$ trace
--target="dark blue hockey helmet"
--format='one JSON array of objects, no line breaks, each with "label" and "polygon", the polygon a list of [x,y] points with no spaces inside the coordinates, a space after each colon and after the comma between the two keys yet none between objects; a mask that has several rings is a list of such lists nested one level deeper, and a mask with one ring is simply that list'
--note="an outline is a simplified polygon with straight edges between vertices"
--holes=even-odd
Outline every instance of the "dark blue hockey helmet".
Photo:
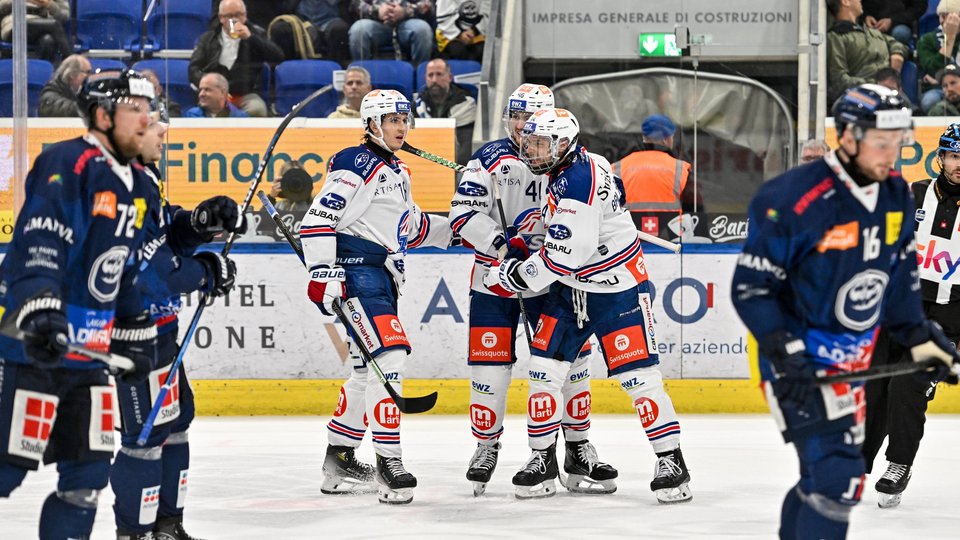
[{"label": "dark blue hockey helmet", "polygon": [[116,104],[122,102],[126,99],[141,97],[147,98],[151,103],[151,108],[156,98],[154,88],[151,82],[138,72],[127,68],[120,70],[98,71],[87,78],[77,95],[79,110],[88,127],[93,125],[95,106],[99,106],[112,114],[115,109]]},{"label": "dark blue hockey helmet", "polygon": [[833,105],[833,114],[838,137],[842,136],[847,126],[853,126],[855,139],[859,141],[867,129],[896,130],[908,130],[913,128],[912,113],[899,92],[876,84],[864,84],[849,89]]},{"label": "dark blue hockey helmet", "polygon": [[942,154],[944,152],[960,153],[960,123],[954,123],[949,125],[939,139],[938,154]]}]

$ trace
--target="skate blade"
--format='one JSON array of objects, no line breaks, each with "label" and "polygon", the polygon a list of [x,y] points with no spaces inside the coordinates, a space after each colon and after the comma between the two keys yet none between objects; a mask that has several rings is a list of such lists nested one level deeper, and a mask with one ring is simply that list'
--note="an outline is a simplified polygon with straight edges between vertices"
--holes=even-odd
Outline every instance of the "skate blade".
[{"label": "skate blade", "polygon": [[692,493],[689,487],[688,483],[684,483],[675,488],[666,488],[653,491],[660,504],[671,504],[684,503],[692,500]]},{"label": "skate blade", "polygon": [[519,499],[526,499],[545,498],[554,496],[557,492],[554,479],[549,479],[533,486],[515,486],[515,496]]},{"label": "skate blade", "polygon": [[385,504],[392,504],[397,505],[410,503],[413,499],[413,488],[403,488],[394,490],[381,485],[378,490],[378,501]]},{"label": "skate blade", "polygon": [[473,482],[473,493],[474,497],[478,497],[483,495],[485,493],[487,484],[484,482]]},{"label": "skate blade", "polygon": [[328,481],[324,481],[321,486],[321,493],[328,495],[361,495],[375,493],[378,489],[376,484],[372,481],[365,482],[351,478],[345,478],[343,479]]},{"label": "skate blade", "polygon": [[600,481],[592,479],[588,476],[576,474],[570,474],[568,475],[560,474],[561,482],[568,491],[581,494],[610,494],[616,492],[617,488],[615,479],[604,480]]},{"label": "skate blade", "polygon": [[878,506],[881,508],[890,508],[897,507],[900,503],[902,499],[902,493],[896,494],[892,494],[878,493]]}]

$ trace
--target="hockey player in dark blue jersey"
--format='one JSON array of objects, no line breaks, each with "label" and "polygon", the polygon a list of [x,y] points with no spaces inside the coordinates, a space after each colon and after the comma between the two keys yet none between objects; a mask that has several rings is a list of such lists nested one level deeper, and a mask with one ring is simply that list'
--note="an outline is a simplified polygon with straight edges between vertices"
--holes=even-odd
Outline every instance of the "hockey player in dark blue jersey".
[{"label": "hockey player in dark blue jersey", "polygon": [[912,348],[914,359],[935,357],[943,360],[943,372],[956,361],[958,353],[937,326],[928,321],[921,310],[913,229],[903,225],[904,216],[913,216],[914,206],[908,185],[892,167],[912,133],[912,115],[897,92],[875,85],[864,85],[848,90],[834,107],[839,149],[810,164],[793,169],[761,186],[750,206],[750,229],[733,278],[733,302],[740,316],[758,341],[763,391],[786,442],[793,442],[800,460],[801,479],[787,494],[782,507],[780,539],[840,539],[846,536],[851,508],[859,502],[864,480],[864,463],[859,446],[863,440],[864,402],[863,383],[814,386],[815,374],[859,370],[869,367],[877,327],[882,323],[903,346]]},{"label": "hockey player in dark blue jersey", "polygon": [[235,282],[235,263],[215,252],[193,253],[196,247],[211,240],[220,230],[243,233],[244,223],[237,203],[221,195],[204,201],[192,213],[172,205],[165,199],[159,171],[154,164],[160,160],[168,120],[160,110],[153,114],[144,139],[139,159],[155,184],[162,207],[157,219],[146,223],[150,240],[143,248],[138,282],[143,296],[144,305],[157,325],[158,361],[148,380],[134,384],[118,380],[117,391],[121,422],[121,446],[111,470],[110,483],[115,495],[114,509],[118,540],[143,540],[157,537],[166,540],[193,540],[183,529],[182,521],[188,484],[189,452],[187,431],[194,416],[193,396],[182,362],[146,445],[138,446],[137,438],[178,352],[178,314],[182,306],[181,295],[199,290],[216,297],[227,293]]},{"label": "hockey player in dark blue jersey", "polygon": [[90,75],[78,96],[88,129],[87,135],[52,145],[38,156],[25,182],[26,198],[0,271],[0,327],[14,326],[23,332],[23,342],[0,336],[0,497],[6,497],[20,485],[28,470],[36,469],[41,461],[58,464],[59,480],[56,491],[45,499],[40,519],[40,539],[89,538],[94,521],[99,491],[106,487],[114,445],[113,392],[103,365],[67,350],[67,342],[99,351],[118,354],[132,360],[136,369],[119,377],[128,382],[143,381],[155,364],[156,330],[135,287],[136,265],[125,264],[137,257],[146,234],[144,224],[160,209],[156,192],[142,166],[131,160],[139,153],[155,91],[150,82],[133,71],[121,71]]}]

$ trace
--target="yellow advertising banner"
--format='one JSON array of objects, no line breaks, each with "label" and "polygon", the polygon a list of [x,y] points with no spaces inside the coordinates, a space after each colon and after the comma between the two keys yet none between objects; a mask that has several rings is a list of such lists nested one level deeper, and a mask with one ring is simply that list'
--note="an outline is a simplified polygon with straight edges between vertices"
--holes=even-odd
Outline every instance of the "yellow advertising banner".
[{"label": "yellow advertising banner", "polygon": [[[160,164],[167,182],[167,195],[173,203],[189,208],[213,195],[227,195],[241,202],[255,177],[259,163],[281,119],[174,119],[168,134],[165,159]],[[299,160],[314,179],[316,195],[325,177],[328,160],[339,150],[361,143],[362,137],[359,120],[295,119],[280,137],[259,187],[269,192],[269,183],[278,178],[283,163],[292,159]],[[447,212],[455,188],[454,171],[410,154],[400,153],[399,157],[410,166],[412,173],[412,190],[415,201],[426,211]],[[9,121],[0,125],[0,235],[12,232],[14,188],[12,149],[12,128]],[[454,159],[454,121],[449,119],[419,120],[407,139],[412,145],[450,160]],[[31,163],[45,146],[83,134],[85,130],[79,121],[69,119],[57,120],[30,120],[28,135],[28,150]],[[252,207],[259,208],[259,200],[254,196]],[[9,236],[0,236],[0,242],[9,241]]]},{"label": "yellow advertising banner", "polygon": [[[940,173],[936,160],[939,138],[949,123],[958,119],[940,117],[914,118],[915,127],[914,132],[915,141],[913,145],[902,148],[900,159],[895,163],[895,168],[900,171],[904,178],[909,182],[935,177]],[[837,147],[836,131],[832,123],[832,119],[828,119],[825,136],[828,144],[833,148]]]}]

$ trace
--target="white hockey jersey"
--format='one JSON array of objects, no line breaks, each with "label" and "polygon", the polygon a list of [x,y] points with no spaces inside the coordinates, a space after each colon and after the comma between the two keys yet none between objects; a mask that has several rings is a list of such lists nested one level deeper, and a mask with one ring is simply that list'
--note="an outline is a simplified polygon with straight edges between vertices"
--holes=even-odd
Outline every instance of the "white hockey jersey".
[{"label": "white hockey jersey", "polygon": [[520,266],[521,275],[531,290],[543,290],[556,280],[571,287],[589,292],[618,292],[626,290],[648,279],[641,244],[633,220],[620,203],[620,194],[608,161],[601,156],[587,152],[585,148],[577,147],[571,163],[547,177],[546,196],[541,211],[546,234],[543,248]]},{"label": "white hockey jersey", "polygon": [[398,157],[391,155],[388,162],[365,144],[342,150],[329,160],[327,178],[302,222],[300,232],[306,266],[311,270],[321,265],[349,265],[363,262],[344,258],[338,249],[338,234],[373,242],[377,251],[382,246],[387,259],[386,266],[400,286],[403,282],[404,257],[409,248],[428,245],[444,248],[448,247],[452,235],[446,217],[426,214],[413,201],[410,190],[411,180],[409,168]]},{"label": "white hockey jersey", "polygon": [[[471,278],[471,290],[493,295],[482,283],[485,274],[493,261],[497,260],[497,251],[493,246],[494,239],[503,235],[492,182],[497,180],[507,223],[515,228],[532,253],[542,246],[545,232],[540,216],[543,190],[545,185],[545,176],[533,174],[518,156],[516,148],[508,137],[485,144],[474,154],[462,176],[451,204],[449,218],[451,229],[475,250],[475,263]],[[546,291],[538,291],[524,294],[530,297]]]}]

